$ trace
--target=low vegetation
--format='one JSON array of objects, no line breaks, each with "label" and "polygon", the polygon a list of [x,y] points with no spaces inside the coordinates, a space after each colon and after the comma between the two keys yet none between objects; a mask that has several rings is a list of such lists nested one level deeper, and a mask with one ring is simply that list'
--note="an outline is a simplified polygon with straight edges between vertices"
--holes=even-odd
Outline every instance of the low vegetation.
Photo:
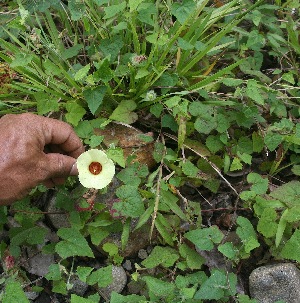
[{"label": "low vegetation", "polygon": [[[140,293],[112,293],[111,303],[130,302],[256,302],[248,296],[247,276],[257,265],[272,260],[300,261],[300,183],[297,178],[300,174],[299,77],[299,1],[221,1],[195,0],[172,1],[131,0],[121,1],[112,0],[26,1],[1,1],[0,34],[0,114],[30,112],[65,120],[72,125],[88,148],[102,148],[118,166],[113,190],[114,195],[106,201],[94,203],[95,195],[80,187],[77,178],[70,178],[64,187],[55,189],[58,209],[68,214],[70,225],[56,231],[60,241],[42,246],[43,253],[58,256],[43,279],[53,292],[65,295],[66,302],[77,303],[101,302],[97,288],[108,286],[112,282],[111,265],[121,265],[124,260],[123,252],[133,231],[148,226],[152,249],[148,257],[135,265],[129,280],[143,286]],[[1,302],[29,302],[24,293],[25,285],[34,291],[44,291],[42,286],[37,287],[32,276],[26,275],[19,260],[23,246],[36,246],[44,243],[46,230],[36,225],[46,214],[37,202],[46,189],[38,186],[29,197],[9,207],[0,207],[1,227],[6,230],[8,216],[13,216],[19,226],[10,228],[8,241],[1,241],[0,250],[3,265]],[[121,246],[106,241],[102,248],[107,254],[105,266],[95,270],[88,261],[95,258],[94,247],[100,245],[112,232],[120,234]],[[94,289],[85,297],[67,294],[73,274]],[[222,266],[212,265],[215,254],[222,258]],[[107,197],[108,188],[99,191],[98,195]],[[109,135],[114,128],[114,136]]]}]

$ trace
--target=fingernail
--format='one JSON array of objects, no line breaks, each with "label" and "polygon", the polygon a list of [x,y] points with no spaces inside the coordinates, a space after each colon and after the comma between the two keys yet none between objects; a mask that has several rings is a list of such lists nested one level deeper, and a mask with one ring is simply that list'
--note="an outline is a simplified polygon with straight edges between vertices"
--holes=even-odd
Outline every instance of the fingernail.
[{"label": "fingernail", "polygon": [[78,171],[76,162],[75,162],[72,167],[70,173],[71,177],[72,176],[78,175]]}]

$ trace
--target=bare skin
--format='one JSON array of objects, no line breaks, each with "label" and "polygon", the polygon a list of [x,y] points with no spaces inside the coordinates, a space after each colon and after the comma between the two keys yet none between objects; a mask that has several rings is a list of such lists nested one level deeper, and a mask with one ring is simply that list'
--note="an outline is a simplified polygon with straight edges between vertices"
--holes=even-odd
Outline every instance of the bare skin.
[{"label": "bare skin", "polygon": [[32,114],[27,113],[15,115],[5,115],[0,120],[0,205],[7,205],[28,195],[31,189],[39,184],[43,184],[50,187],[63,183],[68,176],[78,174],[75,163],[77,158],[84,150],[82,143],[70,125],[61,121]]}]

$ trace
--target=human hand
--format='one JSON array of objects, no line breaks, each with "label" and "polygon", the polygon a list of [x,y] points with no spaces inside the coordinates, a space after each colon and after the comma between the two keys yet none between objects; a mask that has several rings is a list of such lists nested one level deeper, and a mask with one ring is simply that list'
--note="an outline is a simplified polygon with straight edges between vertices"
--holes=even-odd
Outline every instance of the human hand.
[{"label": "human hand", "polygon": [[75,165],[76,159],[84,150],[82,143],[70,125],[61,121],[28,113],[23,114],[11,114],[3,116],[0,120],[0,205],[7,205],[26,196],[30,190],[39,184],[43,184],[49,187],[63,183],[66,177],[70,175],[75,175],[78,173]]}]

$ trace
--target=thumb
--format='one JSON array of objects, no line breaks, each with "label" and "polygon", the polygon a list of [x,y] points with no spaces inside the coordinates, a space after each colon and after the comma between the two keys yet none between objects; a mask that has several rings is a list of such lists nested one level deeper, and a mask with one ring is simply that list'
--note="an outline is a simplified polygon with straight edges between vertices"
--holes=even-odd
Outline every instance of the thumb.
[{"label": "thumb", "polygon": [[48,153],[50,154],[45,154],[46,160],[46,165],[49,176],[48,175],[49,178],[56,177],[66,177],[72,175],[77,175],[78,173],[76,165],[76,159],[72,157],[58,153]]}]

